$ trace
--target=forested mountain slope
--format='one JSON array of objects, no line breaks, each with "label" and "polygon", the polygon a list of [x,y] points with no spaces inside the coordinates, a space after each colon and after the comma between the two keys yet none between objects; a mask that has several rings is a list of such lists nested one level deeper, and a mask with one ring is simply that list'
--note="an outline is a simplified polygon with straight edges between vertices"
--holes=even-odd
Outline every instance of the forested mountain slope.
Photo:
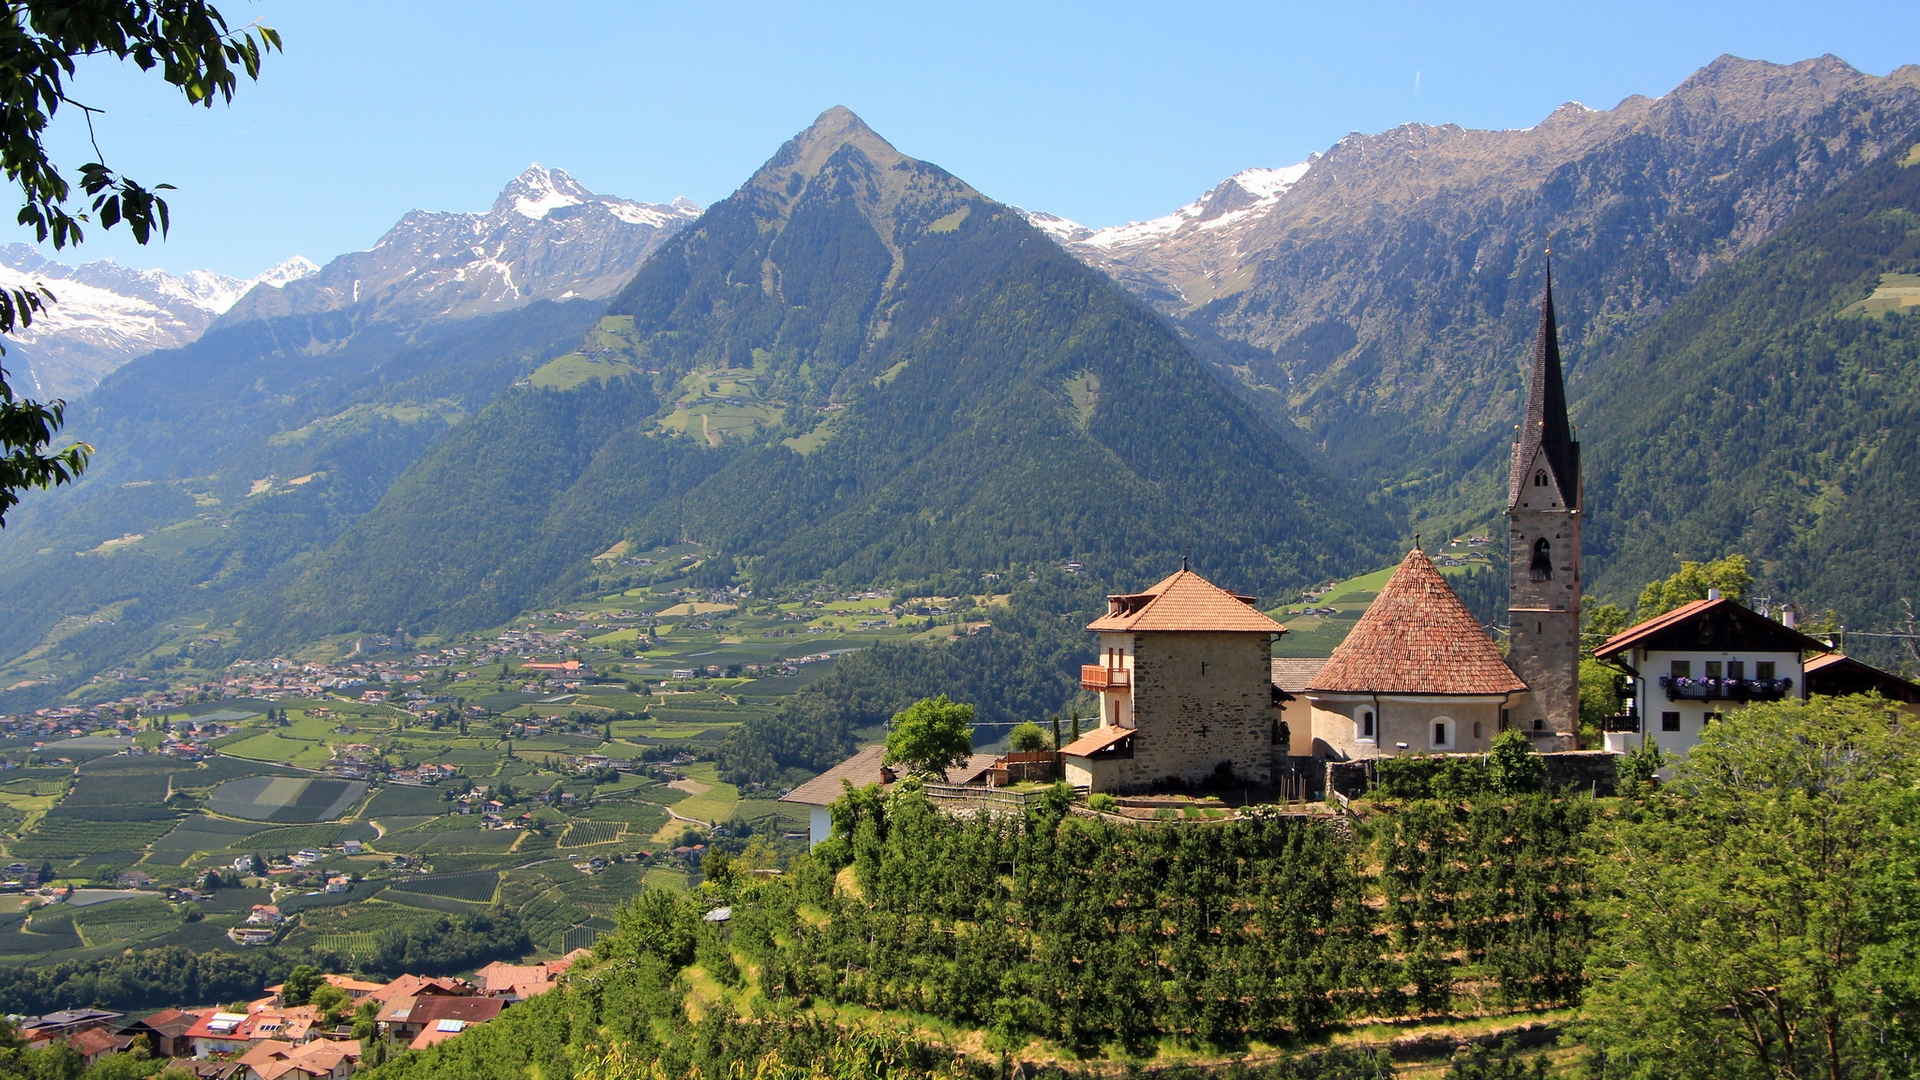
[{"label": "forested mountain slope", "polygon": [[1595,591],[1627,600],[1640,583],[1668,573],[1675,553],[1691,559],[1743,552],[1761,561],[1761,586],[1778,599],[1837,609],[1842,623],[1857,628],[1892,626],[1907,617],[1901,598],[1920,599],[1914,540],[1920,526],[1920,308],[1890,302],[1863,304],[1888,275],[1920,273],[1920,153],[1899,145],[1730,267],[1708,278],[1622,353],[1596,368],[1578,389],[1574,409],[1587,450],[1588,548]]},{"label": "forested mountain slope", "polygon": [[1418,515],[1441,515],[1429,533],[1483,523],[1496,507],[1507,438],[1517,414],[1546,248],[1551,243],[1570,374],[1576,383],[1717,268],[1727,266],[1910,133],[1920,121],[1920,67],[1903,67],[1879,79],[1829,56],[1784,66],[1724,56],[1657,100],[1634,96],[1603,112],[1568,103],[1532,129],[1491,131],[1411,124],[1375,135],[1354,134],[1329,149],[1284,193],[1258,204],[1242,200],[1203,210],[1231,227],[1170,230],[1161,244],[1100,247],[1085,238],[1068,246],[1179,321],[1197,349],[1244,384],[1267,416],[1325,449],[1335,470],[1392,493]]},{"label": "forested mountain slope", "polygon": [[[658,251],[620,295],[579,353],[541,371],[440,446],[306,574],[284,607],[291,622],[452,630],[484,624],[578,578],[590,556],[625,537],[643,547],[688,537],[723,549],[762,586],[821,578],[863,582],[1082,559],[1093,573],[1145,578],[1190,552],[1197,567],[1241,588],[1303,584],[1380,559],[1391,529],[1239,403],[1158,319],[1102,276],[1078,264],[1021,217],[936,167],[902,155],[844,109],[833,109],[788,144],[745,185]],[[441,532],[489,538],[466,548],[416,544],[429,515]],[[541,517],[546,526],[495,528],[499,515]],[[592,413],[553,436],[550,412]],[[487,580],[493,601],[476,603],[472,582]]]}]

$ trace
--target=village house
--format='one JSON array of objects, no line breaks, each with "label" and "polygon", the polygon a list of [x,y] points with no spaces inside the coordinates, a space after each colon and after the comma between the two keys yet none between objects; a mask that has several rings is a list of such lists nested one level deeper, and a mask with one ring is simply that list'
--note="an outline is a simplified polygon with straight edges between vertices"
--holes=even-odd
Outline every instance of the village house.
[{"label": "village house", "polygon": [[22,1019],[16,1025],[17,1033],[28,1049],[38,1049],[59,1040],[69,1039],[84,1032],[109,1027],[124,1014],[91,1008],[75,1008]]},{"label": "village house", "polygon": [[470,997],[432,996],[419,999],[409,1019],[415,1033],[408,1045],[414,1049],[421,1049],[459,1034],[471,1026],[487,1023],[498,1017],[511,1002],[501,997]]},{"label": "village house", "polygon": [[1694,601],[1617,634],[1595,650],[1594,656],[1626,671],[1632,677],[1626,722],[1608,726],[1626,729],[1606,733],[1607,748],[1621,753],[1650,739],[1667,754],[1681,755],[1698,743],[1705,727],[1737,704],[1807,698],[1809,690],[1804,654],[1827,652],[1829,645],[1718,594],[1717,590],[1706,599]]},{"label": "village house", "polygon": [[[779,801],[809,808],[809,844],[817,845],[831,836],[830,804],[842,797],[848,785],[857,789],[869,786],[888,787],[900,779],[900,774],[884,763],[885,747],[876,745],[863,748],[849,758],[781,796]],[[997,761],[997,754],[973,754],[967,763],[945,770],[948,783],[958,785],[979,783]]]},{"label": "village house", "polygon": [[237,1060],[244,1070],[236,1075],[241,1080],[344,1080],[355,1072],[361,1053],[360,1043],[352,1040],[292,1043],[270,1038],[257,1043]]},{"label": "village house", "polygon": [[1100,695],[1100,726],[1059,750],[1067,783],[1094,791],[1143,791],[1154,787],[1183,788],[1212,783],[1270,784],[1277,715],[1271,675],[1271,644],[1286,629],[1257,609],[1254,597],[1226,591],[1184,567],[1142,593],[1109,596],[1109,613],[1087,626],[1100,635],[1101,662],[1082,667],[1082,687]]},{"label": "village house", "polygon": [[123,1028],[122,1033],[130,1036],[145,1037],[150,1051],[158,1058],[191,1057],[193,1050],[185,1035],[200,1018],[201,1014],[168,1008],[150,1014]]}]

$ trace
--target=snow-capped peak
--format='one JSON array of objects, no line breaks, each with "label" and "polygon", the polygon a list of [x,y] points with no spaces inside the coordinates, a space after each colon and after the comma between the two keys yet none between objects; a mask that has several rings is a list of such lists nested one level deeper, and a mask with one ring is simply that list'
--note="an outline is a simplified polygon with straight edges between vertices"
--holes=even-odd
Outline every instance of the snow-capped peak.
[{"label": "snow-capped peak", "polygon": [[1282,168],[1256,168],[1245,170],[1229,178],[1244,190],[1259,199],[1274,198],[1284,194],[1306,174],[1313,163],[1309,161]]},{"label": "snow-capped peak", "polygon": [[299,280],[319,272],[319,265],[303,256],[295,255],[252,279],[249,284],[258,284],[276,288],[280,288],[293,281]]},{"label": "snow-capped peak", "polygon": [[1283,168],[1253,168],[1235,174],[1193,202],[1159,218],[1103,228],[1087,232],[1067,221],[1047,215],[1028,214],[1029,220],[1064,244],[1084,244],[1110,253],[1159,244],[1192,228],[1209,232],[1247,225],[1265,216],[1309,171],[1316,158]]},{"label": "snow-capped peak", "polygon": [[296,256],[251,279],[239,279],[202,269],[176,276],[160,270],[122,267],[108,258],[76,266],[49,260],[27,245],[15,244],[0,249],[0,287],[45,285],[57,298],[27,326],[19,327],[13,337],[32,348],[23,373],[34,392],[52,396],[75,396],[92,388],[102,376],[140,353],[183,345],[197,338],[217,316],[227,311],[257,284],[279,287],[319,271],[312,261]]},{"label": "snow-capped peak", "polygon": [[495,212],[510,208],[530,219],[537,220],[545,218],[552,210],[595,200],[594,193],[583,187],[562,170],[545,168],[534,162],[521,174],[508,184],[495,205]]}]

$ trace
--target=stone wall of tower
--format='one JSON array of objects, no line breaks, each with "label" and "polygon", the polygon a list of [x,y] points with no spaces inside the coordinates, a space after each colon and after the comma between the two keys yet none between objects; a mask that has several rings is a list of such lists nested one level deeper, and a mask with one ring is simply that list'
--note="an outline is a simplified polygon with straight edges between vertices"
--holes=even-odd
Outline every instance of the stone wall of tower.
[{"label": "stone wall of tower", "polygon": [[[1531,691],[1515,701],[1510,716],[1514,726],[1572,736],[1577,733],[1579,708],[1578,679],[1581,584],[1580,579],[1581,511],[1558,502],[1560,490],[1578,490],[1577,483],[1534,485],[1532,477],[1541,470],[1552,470],[1543,453],[1534,457],[1518,497],[1508,510],[1510,562],[1509,601],[1510,644],[1507,664]],[[1535,546],[1543,539],[1549,544],[1549,577],[1543,581],[1534,581]],[[1572,749],[1571,745],[1541,748]]]},{"label": "stone wall of tower", "polygon": [[1270,641],[1267,635],[1244,633],[1164,632],[1135,635],[1132,659],[1132,713],[1135,729],[1133,758],[1122,762],[1120,789],[1137,792],[1174,776],[1190,786],[1205,781],[1222,761],[1230,762],[1237,779],[1260,786],[1271,782],[1272,694]]}]

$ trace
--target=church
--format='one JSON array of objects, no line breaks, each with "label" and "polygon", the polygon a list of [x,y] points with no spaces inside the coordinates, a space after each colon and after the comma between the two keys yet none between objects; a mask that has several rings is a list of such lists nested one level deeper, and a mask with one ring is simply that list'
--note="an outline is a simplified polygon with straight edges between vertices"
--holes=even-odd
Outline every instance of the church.
[{"label": "church", "polygon": [[1518,727],[1543,752],[1575,749],[1578,725],[1581,499],[1580,450],[1568,421],[1550,277],[1542,300],[1524,414],[1512,446],[1507,489],[1510,648],[1504,657],[1422,549],[1411,550],[1342,644],[1324,659],[1270,659],[1270,646],[1286,629],[1257,611],[1254,598],[1225,590],[1185,568],[1140,594],[1112,595],[1108,613],[1087,627],[1100,635],[1101,661],[1082,670],[1082,688],[1099,695],[1101,726],[1060,749],[1065,779],[1095,791],[1127,792],[1192,786],[1232,779],[1263,785],[1291,758],[1353,760],[1394,755],[1486,751],[1499,730]]}]

